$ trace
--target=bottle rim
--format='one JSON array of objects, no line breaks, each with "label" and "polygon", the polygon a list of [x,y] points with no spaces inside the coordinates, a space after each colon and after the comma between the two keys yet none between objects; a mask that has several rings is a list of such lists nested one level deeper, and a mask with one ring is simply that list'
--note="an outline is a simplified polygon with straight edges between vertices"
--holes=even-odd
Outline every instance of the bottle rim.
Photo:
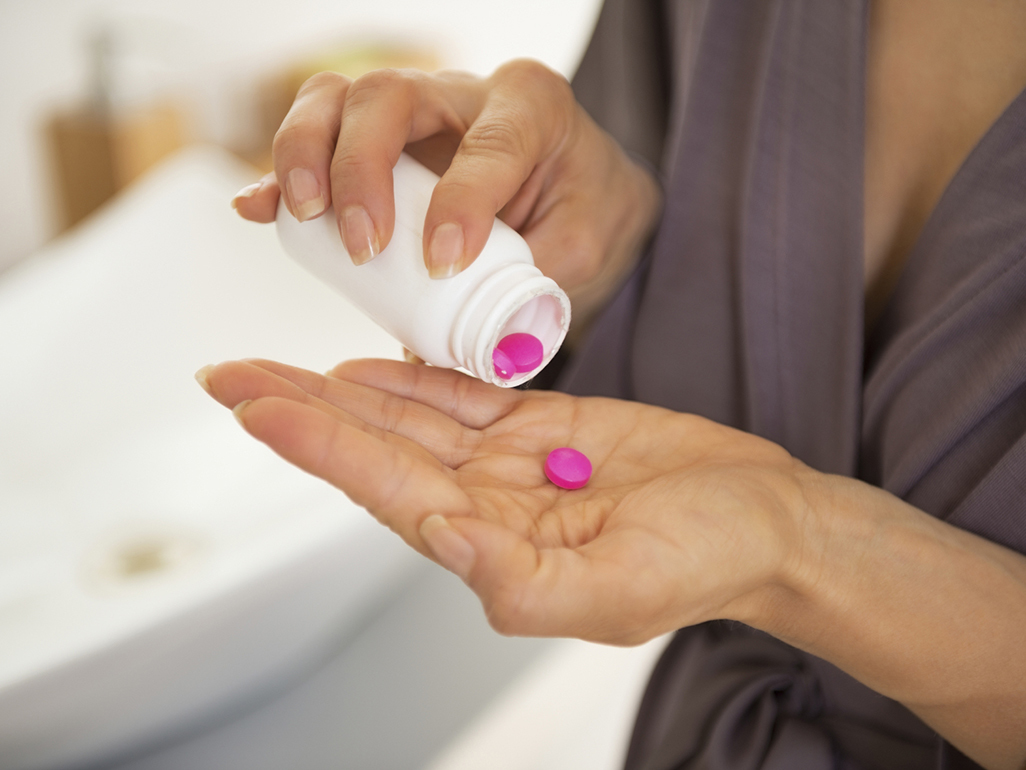
[{"label": "bottle rim", "polygon": [[[535,266],[521,263],[507,266],[493,274],[476,289],[471,301],[466,302],[453,327],[450,344],[454,358],[465,368],[481,380],[504,387],[514,387],[530,380],[549,363],[562,344],[569,328],[571,308],[568,297],[553,280],[543,275]],[[530,303],[544,297],[551,297],[558,303],[560,310],[559,329],[554,338],[549,334],[546,341],[539,332],[545,351],[541,364],[533,370],[505,380],[496,375],[492,361],[492,354],[506,326],[514,316]],[[471,318],[480,312],[480,304],[494,296],[494,303],[477,325],[476,333],[470,331]],[[468,332],[474,335],[472,340],[467,339]],[[509,285],[505,290],[500,289],[504,285]],[[495,297],[497,290],[502,293]]]}]

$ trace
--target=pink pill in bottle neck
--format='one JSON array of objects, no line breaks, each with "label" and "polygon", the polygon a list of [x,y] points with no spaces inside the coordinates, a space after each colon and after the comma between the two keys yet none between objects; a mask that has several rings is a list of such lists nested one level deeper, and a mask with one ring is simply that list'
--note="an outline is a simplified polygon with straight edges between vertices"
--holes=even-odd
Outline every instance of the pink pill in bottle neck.
[{"label": "pink pill in bottle neck", "polygon": [[495,350],[501,350],[512,362],[517,373],[523,373],[530,372],[540,366],[544,358],[544,348],[542,342],[536,337],[528,333],[519,332],[507,335],[500,339]]},{"label": "pink pill in bottle neck", "polygon": [[592,474],[592,466],[590,461],[583,453],[568,447],[561,447],[551,451],[545,460],[544,471],[546,476],[552,483],[561,488],[571,490],[578,489],[586,485]]}]

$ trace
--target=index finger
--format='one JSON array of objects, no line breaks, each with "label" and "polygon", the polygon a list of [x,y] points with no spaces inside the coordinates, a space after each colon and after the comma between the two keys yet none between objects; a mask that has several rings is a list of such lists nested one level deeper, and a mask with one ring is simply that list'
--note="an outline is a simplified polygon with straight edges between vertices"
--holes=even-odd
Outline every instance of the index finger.
[{"label": "index finger", "polygon": [[472,429],[484,429],[511,412],[524,398],[524,392],[497,387],[452,370],[389,360],[359,359],[343,362],[329,372],[329,376],[380,389],[433,408]]},{"label": "index finger", "polygon": [[277,396],[268,396],[240,403],[233,411],[245,430],[289,462],[337,487],[357,504],[365,508],[420,552],[428,554],[418,530],[421,522],[431,514],[474,516],[476,511],[472,502],[443,468],[392,442],[328,414],[312,405]]}]

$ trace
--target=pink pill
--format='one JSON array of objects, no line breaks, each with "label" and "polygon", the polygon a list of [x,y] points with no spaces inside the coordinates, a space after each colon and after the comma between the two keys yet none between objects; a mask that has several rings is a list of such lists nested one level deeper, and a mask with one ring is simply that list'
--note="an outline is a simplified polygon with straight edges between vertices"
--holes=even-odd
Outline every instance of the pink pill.
[{"label": "pink pill", "polygon": [[555,485],[568,490],[579,489],[587,483],[592,473],[592,465],[584,454],[572,448],[562,447],[551,451],[545,460],[544,471],[549,480]]},{"label": "pink pill", "polygon": [[516,374],[516,367],[511,357],[497,346],[493,351],[492,357],[495,372],[498,377],[504,380],[510,380]]},{"label": "pink pill", "polygon": [[513,362],[516,372],[521,373],[533,371],[542,363],[544,356],[544,347],[539,339],[528,333],[514,333],[504,336],[498,343],[496,348],[503,351]]}]

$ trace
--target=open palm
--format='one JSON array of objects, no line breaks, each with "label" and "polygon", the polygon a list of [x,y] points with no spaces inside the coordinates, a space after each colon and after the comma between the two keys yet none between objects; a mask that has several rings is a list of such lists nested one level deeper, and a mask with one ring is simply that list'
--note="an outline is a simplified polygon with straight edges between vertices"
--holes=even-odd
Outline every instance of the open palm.
[{"label": "open palm", "polygon": [[[458,573],[480,597],[492,624],[504,633],[572,636],[613,643],[637,643],[680,626],[716,617],[745,618],[744,604],[784,576],[795,539],[794,511],[800,507],[799,464],[778,446],[702,419],[636,403],[547,392],[505,390],[451,371],[390,361],[348,361],[326,376],[267,361],[228,362],[204,371],[201,380],[219,402],[234,409],[245,429],[289,461],[335,485],[422,553]],[[585,488],[568,492],[551,484],[542,472],[545,456],[560,445],[582,450],[594,464],[593,478]]]}]

